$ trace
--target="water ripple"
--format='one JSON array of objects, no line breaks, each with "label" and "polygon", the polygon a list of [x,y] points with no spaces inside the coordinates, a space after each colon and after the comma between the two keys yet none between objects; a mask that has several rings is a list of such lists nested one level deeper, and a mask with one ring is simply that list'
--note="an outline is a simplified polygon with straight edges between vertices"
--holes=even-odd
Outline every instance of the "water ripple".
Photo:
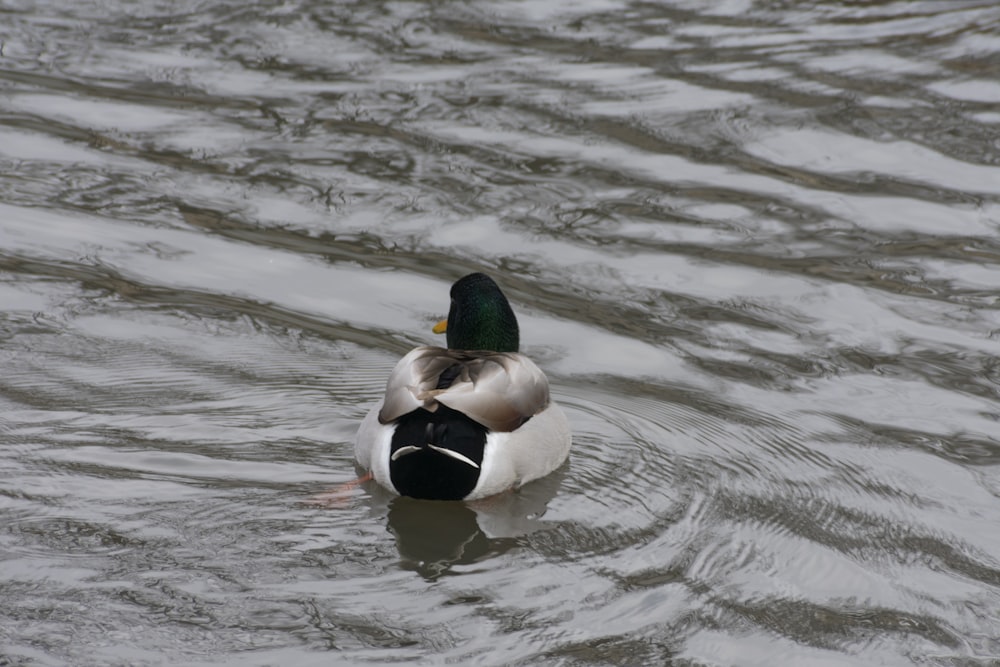
[{"label": "water ripple", "polygon": [[[1000,655],[995,629],[1000,598],[998,523],[998,280],[997,7],[989,0],[783,3],[595,0],[581,3],[243,3],[199,0],[178,5],[8,2],[0,48],[0,362],[0,516],[4,571],[1,633],[9,660],[45,664],[291,664],[384,662],[486,664],[993,664]],[[414,503],[363,485],[323,508],[302,501],[354,477],[352,442],[358,421],[380,394],[396,358],[415,345],[439,342],[429,326],[447,313],[449,283],[477,269],[495,274],[518,312],[524,349],[545,369],[575,428],[572,457],[559,473],[487,504]]]}]

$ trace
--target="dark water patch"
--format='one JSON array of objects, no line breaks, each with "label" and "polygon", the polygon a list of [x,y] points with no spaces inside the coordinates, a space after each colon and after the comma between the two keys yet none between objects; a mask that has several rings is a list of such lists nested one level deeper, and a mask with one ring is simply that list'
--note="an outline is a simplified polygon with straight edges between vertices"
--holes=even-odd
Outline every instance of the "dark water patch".
[{"label": "dark water patch", "polygon": [[880,642],[891,641],[892,635],[916,635],[936,645],[954,649],[961,644],[952,629],[933,618],[908,615],[897,610],[841,607],[825,607],[794,600],[768,600],[759,605],[723,603],[722,608],[769,632],[784,636],[800,644],[834,650],[854,649],[876,639]]},{"label": "dark water patch", "polygon": [[945,434],[909,429],[894,425],[863,422],[844,415],[832,415],[834,419],[845,427],[848,438],[873,446],[892,448],[896,447],[915,448],[956,464],[978,466],[991,466],[1000,462],[1000,443],[993,439],[969,433],[949,433]]}]

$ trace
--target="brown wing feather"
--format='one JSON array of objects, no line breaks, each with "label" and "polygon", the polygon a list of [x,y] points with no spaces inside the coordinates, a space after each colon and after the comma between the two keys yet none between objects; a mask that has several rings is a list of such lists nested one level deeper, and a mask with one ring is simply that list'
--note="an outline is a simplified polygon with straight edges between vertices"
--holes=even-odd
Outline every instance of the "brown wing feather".
[{"label": "brown wing feather", "polygon": [[[458,351],[435,347],[421,347],[413,350],[400,360],[388,381],[384,403],[379,415],[380,423],[388,423],[419,407],[432,411],[442,404],[459,411],[494,431],[506,432],[513,431],[531,417],[545,409],[549,403],[548,381],[543,372],[528,358],[517,353],[476,352]],[[443,371],[459,366],[451,385],[438,390],[439,379]]]}]

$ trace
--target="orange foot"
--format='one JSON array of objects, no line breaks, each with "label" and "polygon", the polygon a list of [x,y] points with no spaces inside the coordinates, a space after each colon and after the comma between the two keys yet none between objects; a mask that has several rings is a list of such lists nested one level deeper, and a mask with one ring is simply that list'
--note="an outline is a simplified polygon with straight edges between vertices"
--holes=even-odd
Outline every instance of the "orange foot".
[{"label": "orange foot", "polygon": [[372,473],[368,472],[363,476],[357,479],[344,483],[340,484],[328,491],[311,496],[303,501],[306,504],[325,507],[342,507],[346,502],[349,492],[361,485],[374,479]]},{"label": "orange foot", "polygon": [[479,509],[485,511],[490,511],[497,508],[509,498],[513,494],[514,489],[510,488],[493,495],[471,501],[465,501],[466,505],[473,509]]}]

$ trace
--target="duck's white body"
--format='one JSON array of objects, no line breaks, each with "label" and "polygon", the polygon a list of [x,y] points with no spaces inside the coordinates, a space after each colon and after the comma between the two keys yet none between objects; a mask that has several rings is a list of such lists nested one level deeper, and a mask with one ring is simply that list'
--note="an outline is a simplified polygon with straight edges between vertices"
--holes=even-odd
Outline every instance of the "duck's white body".
[{"label": "duck's white body", "polygon": [[[356,460],[379,484],[397,494],[405,493],[393,480],[394,466],[398,479],[400,462],[421,461],[421,470],[430,475],[453,469],[473,487],[455,499],[474,500],[506,491],[551,473],[567,459],[572,435],[564,411],[550,399],[547,378],[531,360],[517,352],[460,351],[428,346],[414,349],[399,361],[388,381],[384,399],[369,412],[359,428],[355,448]],[[470,434],[461,440],[449,434],[464,430]],[[411,424],[410,430],[404,430],[403,424]]]}]

